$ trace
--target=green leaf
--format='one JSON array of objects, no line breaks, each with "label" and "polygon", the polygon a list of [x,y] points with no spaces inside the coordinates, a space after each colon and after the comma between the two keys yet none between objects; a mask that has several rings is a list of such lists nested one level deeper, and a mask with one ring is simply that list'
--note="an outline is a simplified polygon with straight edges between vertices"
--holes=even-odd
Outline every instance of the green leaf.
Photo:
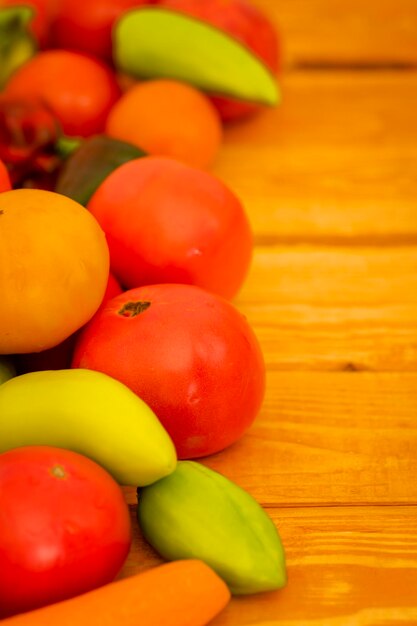
[{"label": "green leaf", "polygon": [[14,7],[0,8],[0,90],[4,87],[12,73],[33,56],[37,50],[37,45],[29,30],[29,26],[34,14],[34,10],[26,6],[18,6]]},{"label": "green leaf", "polygon": [[146,155],[146,153],[135,146],[103,135],[99,135],[83,140],[79,147],[66,160],[55,187],[55,191],[71,198],[85,206],[95,191],[107,176],[118,167],[126,162]]},{"label": "green leaf", "polygon": [[63,135],[57,139],[55,146],[55,150],[59,156],[63,159],[67,158],[75,151],[80,147],[83,140],[79,137],[71,137]]},{"label": "green leaf", "polygon": [[15,368],[10,358],[4,356],[0,356],[0,385],[16,375]]},{"label": "green leaf", "polygon": [[138,78],[151,79],[164,77],[186,82],[204,91],[266,105],[276,105],[280,99],[278,87],[275,78],[263,62],[246,47],[222,31],[202,21],[169,10],[151,7],[127,11],[116,24],[114,32],[114,62],[119,69]]}]

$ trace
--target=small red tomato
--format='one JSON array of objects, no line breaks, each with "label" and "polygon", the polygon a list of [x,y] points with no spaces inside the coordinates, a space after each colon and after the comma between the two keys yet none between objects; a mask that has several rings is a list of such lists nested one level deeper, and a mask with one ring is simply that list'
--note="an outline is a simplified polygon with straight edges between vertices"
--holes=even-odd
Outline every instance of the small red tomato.
[{"label": "small red tomato", "polygon": [[57,14],[52,24],[51,33],[54,45],[59,48],[66,48],[78,50],[89,53],[108,61],[112,61],[112,44],[111,33],[114,22],[124,11],[151,3],[146,0],[88,0],[84,2],[77,0],[61,0],[58,6]]},{"label": "small red tomato", "polygon": [[121,294],[123,291],[119,283],[115,277],[110,273],[109,274],[108,281],[105,293],[103,297],[102,306],[109,300]]},{"label": "small red tomato", "polygon": [[125,163],[112,172],[98,188],[87,206],[106,234],[111,260],[111,268],[123,286],[131,288],[146,284],[172,282],[195,284],[230,299],[235,295],[245,279],[251,260],[253,243],[251,228],[241,203],[230,189],[211,174],[167,158],[157,157],[145,157]]},{"label": "small red tomato", "polygon": [[13,449],[0,455],[0,613],[2,617],[26,611],[72,597],[110,582],[116,577],[127,556],[131,541],[131,525],[129,512],[121,488],[101,466],[81,455],[64,449],[45,446],[31,446]]},{"label": "small red tomato", "polygon": [[108,302],[94,317],[79,336],[74,354],[73,366],[101,371],[121,381],[129,387],[152,408],[174,441],[179,458],[193,458],[208,455],[223,449],[237,440],[252,423],[260,408],[264,393],[265,371],[262,353],[255,335],[243,315],[229,302],[202,289],[188,285],[166,284],[148,286],[130,290]]},{"label": "small red tomato", "polygon": [[[222,30],[244,44],[262,60],[274,75],[279,67],[280,56],[278,35],[275,26],[261,10],[246,0],[159,0],[158,4],[163,8],[172,9],[197,18]],[[212,101],[224,121],[229,121],[248,116],[258,110],[259,106],[253,104],[222,97],[213,97]]]},{"label": "small red tomato", "polygon": [[0,192],[7,191],[11,190],[11,184],[9,175],[6,167],[2,161],[0,161]]},{"label": "small red tomato", "polygon": [[89,136],[103,131],[108,113],[120,95],[120,89],[115,76],[106,65],[97,59],[80,53],[66,50],[47,50],[38,54],[16,70],[6,85],[5,95],[12,97],[33,100],[37,98],[49,108],[61,124],[65,134],[73,136]]}]

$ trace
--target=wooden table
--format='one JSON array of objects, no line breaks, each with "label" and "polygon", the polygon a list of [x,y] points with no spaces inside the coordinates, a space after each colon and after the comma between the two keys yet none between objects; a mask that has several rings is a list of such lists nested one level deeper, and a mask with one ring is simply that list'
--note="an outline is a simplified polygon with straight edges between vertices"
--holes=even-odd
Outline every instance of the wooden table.
[{"label": "wooden table", "polygon": [[[260,339],[268,369],[267,392],[261,414],[247,435],[233,447],[204,461],[248,490],[266,509],[276,523],[286,548],[289,582],[283,591],[235,599],[212,626],[310,626],[380,626],[417,623],[417,0],[257,0],[280,28],[284,43],[283,106],[229,129],[215,172],[236,191],[245,204],[257,239],[251,274],[235,303],[246,315]],[[129,575],[160,561],[137,535],[123,575]],[[128,491],[127,497],[133,505],[134,493]]]}]

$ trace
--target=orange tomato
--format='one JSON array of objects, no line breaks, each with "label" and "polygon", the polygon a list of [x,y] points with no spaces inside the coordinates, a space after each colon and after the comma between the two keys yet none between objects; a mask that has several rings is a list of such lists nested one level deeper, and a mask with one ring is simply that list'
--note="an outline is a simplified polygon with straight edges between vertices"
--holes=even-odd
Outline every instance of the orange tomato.
[{"label": "orange tomato", "polygon": [[120,90],[115,76],[106,65],[97,59],[77,52],[62,50],[48,50],[38,54],[22,66],[14,73],[6,86],[6,94],[18,98],[38,98],[48,106],[60,122],[64,133],[73,136],[89,136],[103,131],[108,113],[120,95]]},{"label": "orange tomato", "polygon": [[139,83],[128,89],[111,110],[107,120],[106,131],[109,136],[135,144],[152,155],[171,157],[196,167],[205,168],[210,166],[215,159],[222,140],[222,128],[219,116],[207,97],[191,86],[177,81],[165,79],[158,79]]},{"label": "orange tomato", "polygon": [[11,187],[10,178],[7,170],[6,167],[2,161],[0,161],[0,192],[7,191],[11,189]]},{"label": "orange tomato", "polygon": [[109,271],[109,253],[104,234],[97,222],[81,205],[66,197],[53,192],[30,189],[20,189],[0,193],[0,354],[24,353],[41,351],[59,344],[88,321],[100,306],[106,288]]}]

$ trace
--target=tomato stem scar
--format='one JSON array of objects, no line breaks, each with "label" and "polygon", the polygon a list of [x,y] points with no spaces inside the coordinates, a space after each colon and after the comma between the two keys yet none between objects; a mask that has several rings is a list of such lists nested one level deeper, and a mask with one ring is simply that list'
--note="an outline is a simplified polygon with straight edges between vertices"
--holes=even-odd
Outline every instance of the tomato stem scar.
[{"label": "tomato stem scar", "polygon": [[51,468],[50,473],[55,477],[59,479],[63,479],[67,477],[67,473],[63,467],[59,465],[55,465],[55,466]]},{"label": "tomato stem scar", "polygon": [[150,307],[151,302],[143,301],[138,301],[134,302],[132,301],[124,304],[122,308],[118,312],[119,315],[126,317],[134,317],[138,315]]}]

